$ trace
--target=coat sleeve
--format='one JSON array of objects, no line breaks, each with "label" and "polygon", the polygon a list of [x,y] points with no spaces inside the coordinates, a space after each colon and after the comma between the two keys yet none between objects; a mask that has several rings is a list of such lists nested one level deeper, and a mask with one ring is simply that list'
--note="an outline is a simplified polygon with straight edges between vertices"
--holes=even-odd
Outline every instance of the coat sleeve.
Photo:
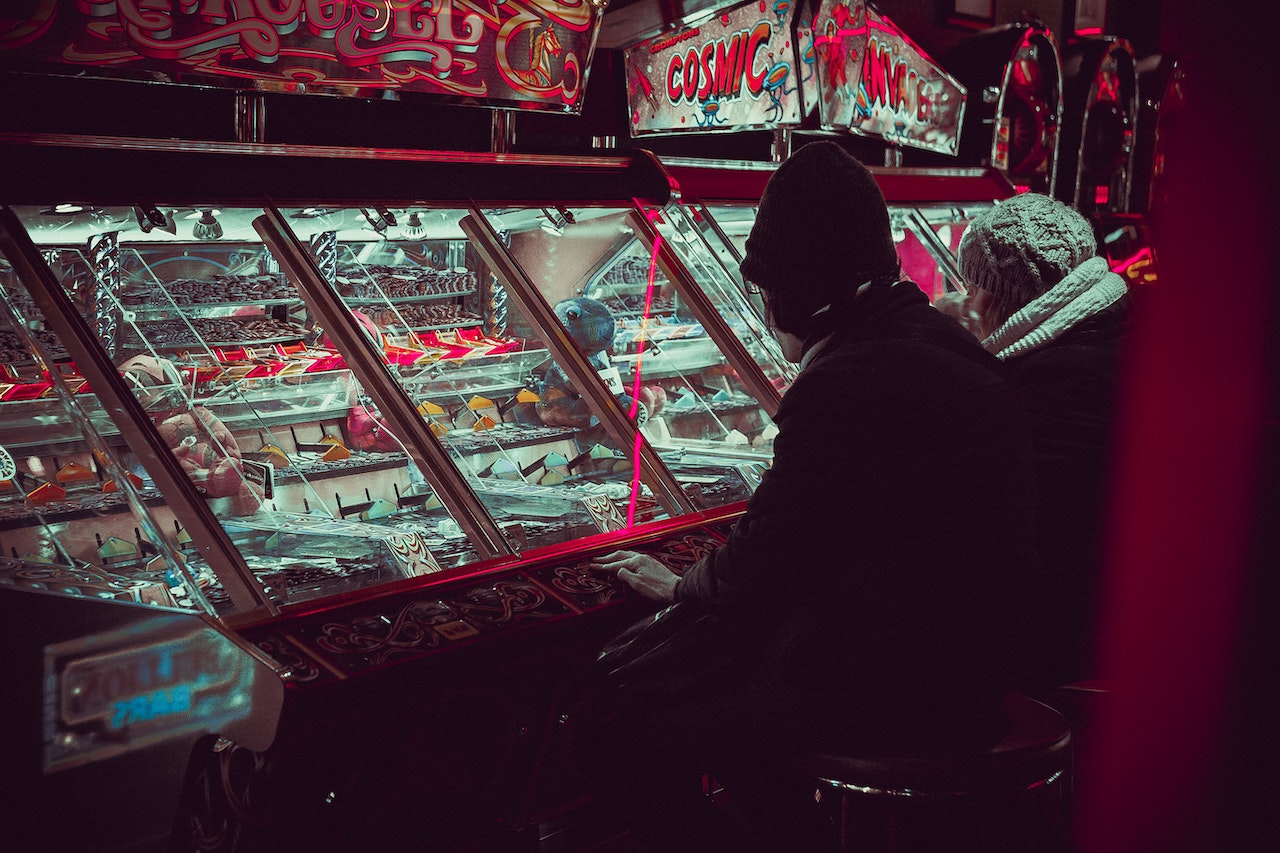
[{"label": "coat sleeve", "polygon": [[780,430],[774,442],[774,460],[725,544],[686,571],[678,590],[679,599],[694,601],[726,615],[747,615],[782,594],[801,594],[820,587],[856,545],[859,505],[870,498],[849,479],[856,475],[866,444],[859,436],[869,425],[858,413],[874,407],[859,406],[847,397],[849,386],[819,372],[806,372],[787,390],[775,421]]}]

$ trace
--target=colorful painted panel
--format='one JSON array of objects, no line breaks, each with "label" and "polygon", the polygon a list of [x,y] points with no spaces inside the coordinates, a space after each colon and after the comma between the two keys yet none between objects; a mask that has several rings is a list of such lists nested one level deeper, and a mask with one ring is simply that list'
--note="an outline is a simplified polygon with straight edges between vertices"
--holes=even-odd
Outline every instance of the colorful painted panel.
[{"label": "colorful painted panel", "polygon": [[709,526],[709,529],[717,535],[722,537],[727,541],[738,519],[734,518],[714,524]]},{"label": "colorful painted panel", "polygon": [[721,540],[707,532],[699,531],[693,531],[680,535],[671,537],[657,542],[636,547],[635,550],[648,554],[659,560],[676,574],[683,575],[686,570],[720,545]]},{"label": "colorful painted panel", "polygon": [[862,2],[843,0],[822,0],[810,24],[810,30],[813,34],[818,86],[819,123],[826,129],[849,128],[858,108],[859,72],[866,41],[866,9]]},{"label": "colorful painted panel", "polygon": [[792,0],[754,0],[726,9],[700,25],[658,36],[627,48],[625,56],[631,136],[690,131],[724,131],[798,124],[802,116],[796,43],[791,30]]},{"label": "colorful painted panel", "polygon": [[578,113],[601,15],[588,0],[434,0],[430,3],[405,0],[236,0],[30,0],[0,19],[0,64],[30,70],[44,65],[65,72],[109,75],[146,73],[168,81],[376,97],[399,91],[472,99],[483,106],[510,106]]},{"label": "colorful painted panel", "polygon": [[848,129],[862,136],[880,137],[891,143],[952,155],[957,153],[967,91],[919,48],[894,23],[858,0],[822,0],[811,23],[818,66],[820,124],[826,129]]}]

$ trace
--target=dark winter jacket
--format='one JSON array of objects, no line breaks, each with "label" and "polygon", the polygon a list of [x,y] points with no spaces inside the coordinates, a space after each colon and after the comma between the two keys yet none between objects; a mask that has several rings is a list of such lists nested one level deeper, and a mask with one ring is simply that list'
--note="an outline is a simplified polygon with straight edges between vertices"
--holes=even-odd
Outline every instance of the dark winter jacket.
[{"label": "dark winter jacket", "polygon": [[854,300],[832,335],[785,393],[777,414],[773,464],[725,544],[687,572],[678,588],[679,599],[699,602],[739,625],[750,626],[743,651],[756,695],[797,737],[829,743],[835,733],[883,741],[895,731],[909,737],[993,705],[1010,680],[1007,662],[1018,641],[1019,617],[1025,616],[1027,584],[1034,575],[1031,447],[1019,399],[998,372],[1001,366],[960,326],[935,310],[910,282],[874,287]]},{"label": "dark winter jacket", "polygon": [[1050,344],[1004,362],[1023,392],[1032,433],[1037,477],[1037,546],[1044,571],[1044,596],[1035,609],[1036,640],[1028,649],[1033,654],[1027,679],[1030,686],[1052,686],[1093,676],[1099,588],[1113,450],[1113,428],[1122,345],[1129,325],[1131,296],[1077,325]]}]

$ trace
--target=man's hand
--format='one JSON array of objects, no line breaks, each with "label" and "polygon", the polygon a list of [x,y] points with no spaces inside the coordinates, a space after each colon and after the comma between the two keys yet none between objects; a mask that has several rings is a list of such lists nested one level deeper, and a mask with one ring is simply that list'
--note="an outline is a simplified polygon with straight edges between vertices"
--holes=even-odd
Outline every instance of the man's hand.
[{"label": "man's hand", "polygon": [[602,570],[614,572],[617,576],[646,598],[661,602],[673,602],[675,598],[675,589],[680,577],[653,557],[632,551],[620,550],[594,559],[593,564]]}]

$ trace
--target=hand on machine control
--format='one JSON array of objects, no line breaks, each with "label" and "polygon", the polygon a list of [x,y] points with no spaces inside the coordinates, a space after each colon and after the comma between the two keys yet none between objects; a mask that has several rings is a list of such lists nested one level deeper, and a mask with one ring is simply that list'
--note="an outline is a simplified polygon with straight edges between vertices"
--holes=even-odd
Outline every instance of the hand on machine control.
[{"label": "hand on machine control", "polygon": [[646,598],[661,602],[674,602],[676,595],[676,586],[681,578],[655,558],[633,551],[621,550],[595,558],[592,563],[603,570],[612,572]]}]

